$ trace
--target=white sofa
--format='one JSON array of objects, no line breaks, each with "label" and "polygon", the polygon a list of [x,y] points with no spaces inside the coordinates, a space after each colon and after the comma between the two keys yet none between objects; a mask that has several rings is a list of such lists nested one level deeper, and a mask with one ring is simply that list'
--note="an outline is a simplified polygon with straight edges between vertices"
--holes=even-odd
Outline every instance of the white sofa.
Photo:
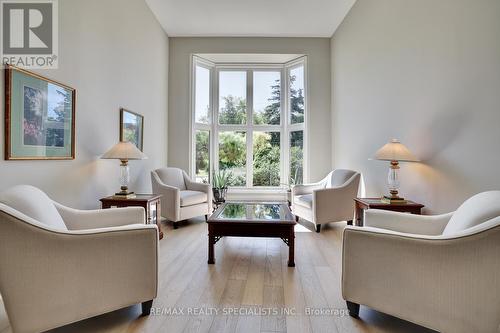
[{"label": "white sofa", "polygon": [[148,314],[153,300],[157,295],[158,277],[158,231],[156,225],[145,225],[144,209],[139,207],[85,211],[68,208],[53,201],[43,192],[31,186],[21,185],[0,193],[0,291],[13,332],[40,332],[141,302],[143,314]]},{"label": "white sofa", "polygon": [[423,216],[377,210],[366,210],[365,227],[347,226],[343,235],[342,293],[352,317],[358,316],[360,303],[375,309],[441,332],[465,333],[476,332],[499,332],[500,328],[500,191],[490,191],[478,194],[465,201],[455,212],[436,216]]},{"label": "white sofa", "polygon": [[354,203],[353,199],[357,197],[361,175],[356,171],[341,169],[336,169],[328,174],[324,179],[319,182],[311,184],[297,185],[292,188],[292,210],[297,219],[300,217],[314,223],[317,232],[320,232],[322,224],[332,222],[347,221],[352,224],[354,212]]},{"label": "white sofa", "polygon": [[162,194],[161,203],[161,215],[168,220],[173,222],[174,228],[177,228],[178,222],[191,218],[204,215],[206,220],[212,211],[212,190],[210,184],[199,183],[192,181],[185,171],[178,168],[166,167],[152,171],[151,174],[153,193]]},{"label": "white sofa", "polygon": [[9,323],[8,319],[4,306],[3,300],[0,294],[0,333],[7,333],[9,328]]}]

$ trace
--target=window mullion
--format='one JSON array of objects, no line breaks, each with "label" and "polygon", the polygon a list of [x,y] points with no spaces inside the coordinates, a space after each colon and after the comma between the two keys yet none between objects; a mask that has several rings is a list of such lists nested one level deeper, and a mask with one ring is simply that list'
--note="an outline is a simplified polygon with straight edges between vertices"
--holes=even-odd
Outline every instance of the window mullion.
[{"label": "window mullion", "polygon": [[211,130],[211,125],[199,123],[195,123],[194,128],[197,130]]},{"label": "window mullion", "polygon": [[265,132],[278,132],[282,131],[282,126],[278,125],[253,125],[252,127],[254,131]]},{"label": "window mullion", "polygon": [[289,154],[289,135],[287,130],[288,122],[288,108],[287,104],[288,88],[288,82],[286,72],[286,68],[282,68],[281,71],[280,90],[281,88],[280,97],[280,111],[281,141],[281,153],[280,157],[281,165],[280,167],[281,171],[281,176],[280,183],[288,184]]},{"label": "window mullion", "polygon": [[246,125],[218,125],[219,131],[245,131],[245,133],[248,129],[248,126]]},{"label": "window mullion", "polygon": [[247,172],[246,177],[246,187],[253,187],[253,127],[252,129],[253,121],[253,70],[247,70],[247,99],[246,104],[247,110],[247,129],[246,142],[247,146],[246,167]]},{"label": "window mullion", "polygon": [[213,128],[212,133],[213,137],[212,144],[212,154],[213,158],[212,167],[213,172],[217,172],[219,169],[219,128],[218,124],[219,120],[218,112],[219,108],[219,103],[218,92],[219,94],[218,80],[219,72],[217,68],[213,69],[214,74],[212,80],[212,124]]}]

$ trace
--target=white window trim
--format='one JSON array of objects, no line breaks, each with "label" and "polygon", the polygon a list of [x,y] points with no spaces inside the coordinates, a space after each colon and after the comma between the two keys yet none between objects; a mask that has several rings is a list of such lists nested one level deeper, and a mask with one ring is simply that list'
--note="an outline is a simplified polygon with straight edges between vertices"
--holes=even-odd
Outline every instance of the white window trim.
[{"label": "white window trim", "polygon": [[[309,182],[309,165],[307,156],[309,151],[308,128],[309,118],[308,105],[309,101],[308,88],[307,56],[303,56],[284,64],[254,64],[248,63],[236,64],[214,63],[193,54],[190,60],[191,73],[189,87],[191,93],[190,104],[190,125],[191,131],[189,148],[190,163],[190,175],[194,178],[196,174],[196,146],[196,130],[208,130],[210,134],[210,165],[209,176],[218,168],[218,135],[221,130],[234,131],[245,131],[247,141],[246,180],[246,186],[233,187],[231,192],[240,193],[250,192],[255,193],[264,191],[268,192],[283,193],[283,186],[252,186],[253,176],[253,150],[252,139],[254,131],[261,131],[265,132],[274,131],[280,132],[280,181],[283,183],[289,180],[290,132],[303,130],[303,183]],[[219,98],[218,93],[219,86],[218,82],[220,70],[241,71],[247,71],[247,121],[245,125],[218,125]],[[281,71],[281,108],[280,125],[253,125],[253,71]],[[290,124],[291,113],[289,109],[289,71],[300,66],[304,66],[304,96],[305,100],[304,107],[304,122],[299,124]],[[210,71],[210,91],[209,124],[195,123],[195,103],[196,93],[195,89],[196,75],[196,66],[204,67]]]},{"label": "white window trim", "polygon": [[[190,176],[194,179],[196,171],[196,159],[195,155],[196,151],[196,139],[195,141],[196,130],[209,130],[209,154],[212,155],[213,134],[212,129],[213,114],[212,110],[213,98],[213,86],[212,82],[214,70],[214,64],[200,57],[193,55],[190,60],[191,64],[191,72],[189,85],[190,93],[190,110],[189,117],[191,134],[189,137],[189,153],[190,159],[189,164],[190,168],[189,172]],[[195,113],[196,105],[195,101],[196,95],[195,89],[196,79],[196,66],[200,66],[209,70],[210,79],[209,106],[209,123],[207,124],[197,123]],[[210,160],[209,177],[212,173],[212,157]]]},{"label": "white window trim", "polygon": [[[291,61],[285,64],[285,75],[287,91],[286,92],[286,106],[287,124],[286,133],[287,137],[291,136],[289,132],[303,130],[303,183],[309,182],[309,160],[308,156],[309,148],[309,137],[308,133],[309,129],[308,125],[309,123],[309,82],[307,60],[307,56],[304,56]],[[304,122],[299,124],[291,124],[290,117],[291,119],[291,114],[289,106],[289,77],[289,71],[302,65],[304,68],[304,97],[305,101],[304,106]],[[287,154],[286,166],[289,166],[289,152]],[[287,142],[288,150],[290,148]],[[287,179],[289,179],[287,174]]]}]

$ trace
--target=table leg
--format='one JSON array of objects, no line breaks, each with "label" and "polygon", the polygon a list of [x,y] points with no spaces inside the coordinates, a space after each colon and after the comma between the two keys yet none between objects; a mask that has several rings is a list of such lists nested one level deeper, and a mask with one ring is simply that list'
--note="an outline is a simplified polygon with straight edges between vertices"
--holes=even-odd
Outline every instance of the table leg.
[{"label": "table leg", "polygon": [[360,203],[356,203],[355,208],[355,220],[354,225],[361,226],[363,226],[364,222],[363,219],[364,217],[363,210],[359,204]]},{"label": "table leg", "polygon": [[159,238],[160,240],[164,238],[163,237],[164,235],[162,230],[161,229],[161,201],[159,201],[157,202],[156,211],[156,217],[157,225],[159,233]]},{"label": "table leg", "polygon": [[214,251],[215,240],[215,236],[211,233],[209,233],[208,238],[208,264],[215,264]]},{"label": "table leg", "polygon": [[294,227],[292,226],[291,230],[288,237],[289,255],[288,263],[288,267],[295,267],[294,256],[294,240],[295,236],[294,231]]}]

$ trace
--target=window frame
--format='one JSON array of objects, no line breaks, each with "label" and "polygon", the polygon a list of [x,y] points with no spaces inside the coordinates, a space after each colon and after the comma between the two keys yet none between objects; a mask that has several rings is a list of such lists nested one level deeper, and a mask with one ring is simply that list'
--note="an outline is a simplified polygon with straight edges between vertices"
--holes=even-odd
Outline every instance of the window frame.
[{"label": "window frame", "polygon": [[[213,83],[214,67],[212,63],[200,57],[193,56],[191,60],[192,64],[191,69],[190,90],[191,94],[190,105],[191,110],[190,115],[191,132],[190,139],[190,170],[189,174],[194,179],[196,179],[196,134],[197,130],[205,130],[209,132],[209,172],[207,181],[210,182],[213,171],[212,164],[213,145],[214,137],[212,127],[213,129]],[[209,108],[208,123],[206,124],[196,122],[196,67],[199,66],[209,70]]]},{"label": "window frame", "polygon": [[[291,61],[285,64],[285,77],[287,81],[286,84],[287,91],[286,92],[286,114],[287,118],[286,139],[286,143],[287,151],[285,165],[287,169],[287,180],[289,180],[290,158],[291,132],[299,131],[303,131],[303,183],[307,183],[309,181],[308,152],[308,117],[309,119],[308,104],[309,99],[308,90],[308,74],[307,57],[305,56]],[[304,122],[292,124],[291,121],[290,98],[290,84],[289,79],[291,70],[299,67],[303,65],[304,75]]]},{"label": "window frame", "polygon": [[[209,182],[214,171],[218,171],[219,163],[219,133],[226,131],[242,131],[246,133],[246,186],[233,186],[230,190],[260,191],[283,190],[284,185],[276,186],[253,186],[253,132],[280,132],[280,183],[288,183],[289,179],[290,157],[290,137],[292,131],[303,131],[303,183],[308,181],[308,168],[307,157],[308,147],[307,143],[308,105],[308,93],[307,56],[302,56],[284,64],[220,63],[213,63],[199,56],[193,54],[191,58],[191,73],[190,90],[191,94],[190,119],[191,126],[190,145],[190,175],[196,178],[196,130],[208,130],[210,143]],[[280,116],[280,125],[253,124],[253,73],[262,71],[280,72],[281,97]],[[219,124],[219,75],[220,71],[245,71],[247,84],[246,91],[246,124],[242,125],[236,124]],[[304,67],[304,123],[291,124],[291,113],[289,107],[290,90],[289,81],[289,75],[291,70],[300,66]],[[196,123],[196,105],[195,101],[196,95],[196,69],[197,65],[210,70],[210,112],[208,124]]]}]

